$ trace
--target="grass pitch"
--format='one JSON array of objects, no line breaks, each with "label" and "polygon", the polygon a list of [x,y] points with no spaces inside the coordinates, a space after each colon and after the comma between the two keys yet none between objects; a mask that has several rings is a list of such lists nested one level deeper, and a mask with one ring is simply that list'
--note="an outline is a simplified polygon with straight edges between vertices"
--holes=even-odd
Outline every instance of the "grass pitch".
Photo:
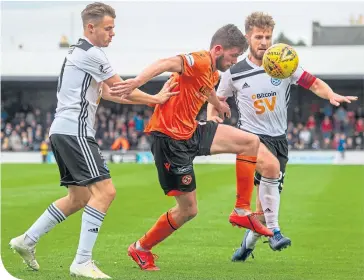
[{"label": "grass pitch", "polygon": [[[233,227],[228,222],[228,217],[234,204],[235,196],[235,177],[233,165],[195,165],[198,187],[199,215],[152,251],[160,256],[157,262],[161,269],[158,273],[141,271],[127,256],[127,246],[145,233],[162,213],[174,205],[174,199],[164,196],[159,186],[154,165],[116,164],[110,167],[117,193],[117,197],[106,216],[94,250],[94,259],[98,261],[100,268],[115,279],[183,279],[306,280],[323,280],[364,279],[364,166],[289,166],[281,199],[280,223],[283,233],[292,239],[292,247],[280,252],[274,252],[260,240],[254,252],[256,259],[249,259],[244,263],[232,263],[230,259],[234,249],[240,244],[244,231]],[[23,233],[53,201],[67,193],[64,188],[58,186],[59,175],[57,165],[3,165],[2,167],[1,255],[4,266],[13,276],[23,279],[72,279],[69,275],[69,267],[74,257],[77,247],[80,229],[81,211],[70,217],[51,232],[43,237],[37,247],[37,259],[41,268],[39,272],[30,271],[24,267],[19,257],[7,247],[11,238]]]}]

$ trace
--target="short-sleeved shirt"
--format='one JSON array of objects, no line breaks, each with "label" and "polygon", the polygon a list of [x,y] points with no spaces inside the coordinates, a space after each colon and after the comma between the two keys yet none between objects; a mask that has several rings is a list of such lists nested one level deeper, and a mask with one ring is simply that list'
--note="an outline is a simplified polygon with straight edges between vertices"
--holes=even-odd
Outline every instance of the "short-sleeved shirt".
[{"label": "short-sleeved shirt", "polygon": [[57,105],[55,117],[50,129],[50,134],[61,134],[78,136],[83,137],[89,136],[94,137],[95,133],[94,127],[96,111],[100,100],[100,94],[101,82],[115,75],[115,73],[102,49],[93,45],[85,38],[81,38],[76,45],[71,46],[62,66],[58,82],[57,93]]},{"label": "short-sleeved shirt", "polygon": [[252,63],[247,57],[225,72],[222,76],[217,92],[217,96],[234,97],[237,107],[239,118],[237,124],[238,128],[257,134],[272,136],[279,136],[286,133],[287,125],[287,109],[289,104],[291,84],[297,84],[309,88],[316,78],[306,72],[300,65],[292,76],[286,79],[276,79],[269,76],[264,70],[263,66],[258,66]]},{"label": "short-sleeved shirt", "polygon": [[182,73],[173,73],[172,76],[174,80],[178,82],[178,86],[173,90],[181,92],[177,95],[172,97],[164,104],[155,106],[154,112],[145,130],[146,133],[155,132],[159,132],[177,140],[186,140],[191,138],[197,126],[196,118],[201,108],[208,99],[212,91],[216,85],[219,79],[219,72],[213,69],[211,54],[207,51],[200,51],[181,56],[183,63],[183,69]]}]

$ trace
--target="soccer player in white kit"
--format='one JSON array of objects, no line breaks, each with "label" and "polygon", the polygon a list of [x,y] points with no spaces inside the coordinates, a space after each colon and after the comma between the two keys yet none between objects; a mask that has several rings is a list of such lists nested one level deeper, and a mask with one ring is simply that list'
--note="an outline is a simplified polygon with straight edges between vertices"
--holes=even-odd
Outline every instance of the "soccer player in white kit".
[{"label": "soccer player in white kit", "polygon": [[[234,210],[242,216],[251,213],[250,204],[254,183],[257,187],[257,212],[264,212],[264,217],[268,228],[273,231],[274,236],[269,238],[269,244],[272,250],[280,250],[291,245],[291,240],[281,234],[278,218],[281,191],[285,174],[285,169],[288,159],[288,146],[286,137],[287,121],[287,112],[290,96],[290,88],[292,84],[297,84],[311,91],[322,98],[330,100],[331,104],[337,106],[342,102],[353,102],[357,97],[338,95],[324,82],[304,70],[300,65],[292,76],[283,80],[271,78],[264,70],[262,66],[262,60],[264,53],[272,44],[272,34],[275,23],[271,16],[260,12],[254,12],[246,19],[245,30],[249,45],[249,52],[247,57],[233,66],[222,75],[217,93],[221,97],[234,97],[239,115],[237,126],[241,129],[258,135],[261,141],[259,149],[254,182],[249,179],[254,171],[250,166],[250,162],[242,158],[236,158],[237,196],[244,200],[244,205]],[[260,235],[250,230],[247,230],[240,248],[233,254],[232,261],[245,261],[253,251]],[[211,104],[208,104],[208,120],[222,121]]]},{"label": "soccer player in white kit", "polygon": [[50,143],[59,169],[61,180],[59,185],[67,187],[68,194],[49,205],[45,211],[25,233],[12,239],[10,243],[11,248],[17,252],[28,266],[34,270],[39,270],[39,265],[35,258],[35,247],[41,237],[72,214],[84,208],[78,249],[70,269],[71,275],[95,278],[111,278],[99,269],[92,259],[92,251],[103,221],[116,193],[107,165],[95,140],[95,132],[94,128],[96,111],[101,97],[111,101],[127,104],[162,104],[172,96],[177,94],[169,91],[174,87],[168,81],[159,94],[152,96],[136,89],[127,96],[112,96],[109,87],[123,81],[113,69],[101,47],[108,47],[114,35],[114,25],[115,11],[111,6],[97,2],[87,6],[81,14],[84,28],[84,38],[80,38],[77,44],[70,47],[67,55],[62,66],[58,82],[57,95],[58,102],[55,117],[50,129]]}]

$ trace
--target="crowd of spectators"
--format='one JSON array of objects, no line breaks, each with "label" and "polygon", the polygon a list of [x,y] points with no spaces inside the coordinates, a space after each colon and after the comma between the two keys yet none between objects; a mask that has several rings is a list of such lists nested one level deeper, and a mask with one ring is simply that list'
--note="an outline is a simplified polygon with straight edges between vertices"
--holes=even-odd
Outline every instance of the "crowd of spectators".
[{"label": "crowd of spectators", "polygon": [[302,150],[306,149],[319,150],[324,150],[337,149],[340,138],[345,139],[346,150],[360,150],[364,149],[364,111],[360,106],[354,110],[346,110],[344,105],[334,109],[329,103],[324,108],[311,109],[311,113],[306,120],[302,120],[295,116],[301,111],[298,107],[294,108],[293,118],[288,124],[287,137],[290,150]]},{"label": "crowd of spectators", "polygon": [[[300,107],[293,108],[290,120],[288,124],[287,137],[290,150],[325,150],[336,149],[340,138],[346,138],[346,149],[364,149],[364,114],[363,109],[359,107],[353,111],[348,111],[343,105],[335,109],[329,104],[322,108],[311,108],[309,118],[303,119]],[[102,150],[116,150],[121,151],[133,150],[146,151],[150,150],[150,142],[148,136],[142,133],[152,114],[152,108],[140,105],[111,107],[100,105],[98,111],[95,125],[97,142]],[[31,108],[29,105],[26,109],[11,113],[2,102],[1,107],[1,150],[6,151],[40,151],[42,143],[48,143],[49,128],[54,117],[54,112],[42,111],[38,108]],[[237,121],[235,112],[233,119],[226,121],[232,125]],[[201,113],[200,118],[206,114]]]}]

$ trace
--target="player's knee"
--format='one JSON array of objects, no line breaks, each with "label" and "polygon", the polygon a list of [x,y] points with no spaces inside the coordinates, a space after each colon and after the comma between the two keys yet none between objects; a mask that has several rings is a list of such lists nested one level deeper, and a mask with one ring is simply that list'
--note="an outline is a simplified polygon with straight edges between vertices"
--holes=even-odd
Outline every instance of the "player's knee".
[{"label": "player's knee", "polygon": [[187,219],[190,220],[196,217],[198,213],[198,210],[197,206],[192,206],[194,207],[190,207],[188,212],[188,216]]},{"label": "player's knee", "polygon": [[178,207],[177,211],[180,213],[178,214],[182,216],[184,221],[188,221],[192,219],[197,216],[198,210],[197,205],[194,205],[193,204],[183,207]]},{"label": "player's knee", "polygon": [[108,202],[112,202],[115,199],[116,195],[116,190],[113,184],[111,183],[105,190],[103,193],[103,195],[104,199],[108,201]]},{"label": "player's knee", "polygon": [[72,206],[72,208],[78,210],[84,208],[87,204],[90,198],[90,195],[84,195],[80,196],[69,194],[68,196],[70,203]]},{"label": "player's knee", "polygon": [[259,137],[253,134],[248,134],[248,136],[243,143],[239,144],[238,145],[237,154],[243,154],[249,156],[256,155],[258,152],[259,147],[260,143]]},{"label": "player's knee", "polygon": [[[279,162],[276,157],[271,157],[263,162],[260,166],[262,176],[269,178],[279,178],[280,174],[280,167]],[[259,157],[258,160],[259,162]]]},{"label": "player's knee", "polygon": [[112,202],[115,199],[116,195],[116,190],[110,178],[101,182],[97,183],[97,187],[96,191],[95,188],[93,191],[93,195],[96,196],[97,200],[101,201],[108,204]]}]

